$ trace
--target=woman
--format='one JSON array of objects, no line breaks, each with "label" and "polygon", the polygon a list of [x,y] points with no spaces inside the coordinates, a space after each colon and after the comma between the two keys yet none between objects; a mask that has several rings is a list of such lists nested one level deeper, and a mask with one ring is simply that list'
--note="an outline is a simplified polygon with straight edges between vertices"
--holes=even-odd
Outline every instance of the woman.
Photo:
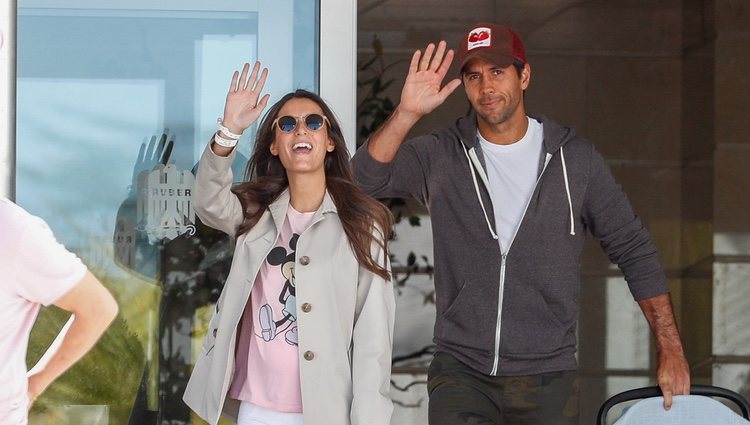
[{"label": "woman", "polygon": [[343,134],[331,110],[318,95],[301,90],[288,94],[271,107],[260,125],[253,155],[247,166],[248,181],[232,189],[231,165],[238,136],[258,119],[270,96],[260,97],[268,72],[257,61],[250,74],[246,63],[241,73],[234,72],[219,129],[206,149],[199,164],[193,197],[194,207],[204,223],[237,237],[233,262],[184,397],[187,404],[211,424],[216,424],[221,412],[241,424],[302,424],[306,425],[389,424],[392,406],[389,396],[394,303],[386,247],[392,221],[389,211],[354,185]]}]

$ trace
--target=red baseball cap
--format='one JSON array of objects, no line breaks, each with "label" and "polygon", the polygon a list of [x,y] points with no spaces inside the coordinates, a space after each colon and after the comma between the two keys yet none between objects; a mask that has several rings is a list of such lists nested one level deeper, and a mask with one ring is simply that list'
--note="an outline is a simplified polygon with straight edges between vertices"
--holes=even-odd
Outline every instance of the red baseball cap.
[{"label": "red baseball cap", "polygon": [[510,28],[506,26],[488,23],[478,23],[472,27],[460,41],[457,56],[460,73],[468,61],[474,58],[479,57],[491,62],[501,67],[506,67],[512,64],[514,60],[518,60],[525,64],[527,62],[525,49],[519,36]]}]

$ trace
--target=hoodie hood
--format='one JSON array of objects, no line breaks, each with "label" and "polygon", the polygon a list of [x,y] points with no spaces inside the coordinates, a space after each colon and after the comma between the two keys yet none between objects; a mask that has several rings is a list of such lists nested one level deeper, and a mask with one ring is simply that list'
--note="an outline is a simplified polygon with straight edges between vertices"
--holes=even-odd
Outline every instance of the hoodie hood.
[{"label": "hoodie hood", "polygon": [[[477,173],[488,192],[490,184],[485,170],[486,165],[477,136],[477,114],[472,108],[468,114],[456,120],[450,131],[454,133],[462,143],[469,167],[473,170],[472,177],[475,191],[484,215],[485,221],[490,233],[495,240],[500,239],[490,219],[491,215],[483,202],[477,178]],[[543,124],[543,154],[539,160],[539,176],[544,170],[554,153],[559,152],[568,207],[569,221],[569,235],[575,236],[575,223],[570,186],[563,146],[576,137],[575,131],[571,128],[562,126],[542,115],[529,115],[529,117],[538,121]]]},{"label": "hoodie hood", "polygon": [[[529,117],[542,123],[544,127],[544,151],[548,154],[552,154],[571,140],[573,140],[576,136],[575,130],[569,127],[562,126],[553,121],[548,119],[543,115],[528,115]],[[477,130],[477,114],[472,108],[468,114],[456,120],[450,130],[454,134],[461,140],[468,150],[478,147],[479,142],[476,136]]]}]

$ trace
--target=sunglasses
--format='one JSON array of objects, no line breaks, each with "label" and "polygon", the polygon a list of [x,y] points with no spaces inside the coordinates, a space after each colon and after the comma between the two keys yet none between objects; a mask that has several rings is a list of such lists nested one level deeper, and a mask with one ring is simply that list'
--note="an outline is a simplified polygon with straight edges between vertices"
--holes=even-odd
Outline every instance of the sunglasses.
[{"label": "sunglasses", "polygon": [[[316,113],[312,113],[298,118],[303,121],[307,129],[311,131],[317,131],[321,129],[328,120],[327,117]],[[276,118],[272,125],[278,126],[279,130],[289,133],[295,131],[297,129],[298,117],[287,115]]]}]

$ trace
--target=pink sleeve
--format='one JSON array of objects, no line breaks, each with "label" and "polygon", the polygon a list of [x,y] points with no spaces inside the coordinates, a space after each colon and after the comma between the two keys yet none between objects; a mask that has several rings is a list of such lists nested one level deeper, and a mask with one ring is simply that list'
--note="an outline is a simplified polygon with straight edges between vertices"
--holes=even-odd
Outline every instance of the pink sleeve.
[{"label": "pink sleeve", "polygon": [[86,272],[87,268],[76,255],[68,251],[63,245],[58,242],[45,222],[39,218],[28,214],[20,222],[21,229],[18,234],[17,245],[14,249],[16,260],[13,265],[17,294],[30,301],[48,305],[53,303],[71,289],[82,280]]}]

